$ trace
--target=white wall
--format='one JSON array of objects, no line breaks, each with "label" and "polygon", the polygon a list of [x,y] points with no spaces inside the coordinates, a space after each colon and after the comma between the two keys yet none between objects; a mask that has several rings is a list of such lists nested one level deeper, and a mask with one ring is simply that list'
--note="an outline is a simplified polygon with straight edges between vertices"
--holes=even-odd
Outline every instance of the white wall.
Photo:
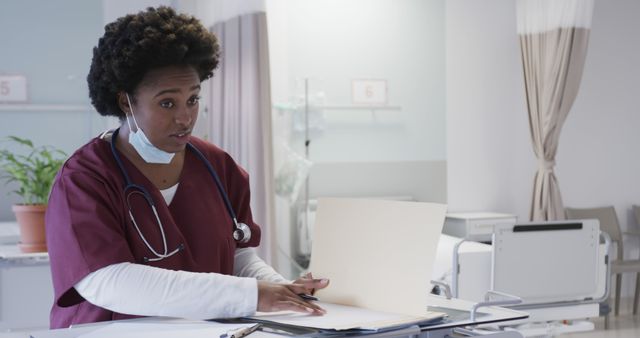
[{"label": "white wall", "polygon": [[[289,101],[299,98],[304,94],[302,79],[311,78],[311,94],[321,91],[325,93],[324,106],[352,106],[351,87],[353,79],[385,79],[388,86],[388,105],[401,106],[401,111],[380,111],[373,114],[369,111],[345,109],[324,111],[326,126],[324,133],[311,138],[310,157],[313,161],[330,162],[441,160],[445,159],[444,38],[444,0],[403,0],[296,0],[287,2],[285,19],[289,28],[285,33],[289,57],[288,69]],[[299,145],[304,143],[300,132],[297,139]],[[302,110],[293,113],[302,115]]]},{"label": "white wall", "polygon": [[[589,207],[607,205],[615,205],[622,229],[640,230],[632,217],[631,205],[640,203],[640,130],[640,111],[638,99],[640,95],[640,46],[638,34],[640,30],[640,2],[636,0],[616,0],[612,1],[597,1],[594,14],[589,49],[580,93],[563,131],[558,156],[561,160],[557,172],[560,182],[565,205],[575,207]],[[625,257],[640,258],[640,253],[638,237],[630,237],[625,240]],[[628,273],[623,282],[623,295],[633,296],[634,275]]]},{"label": "white wall", "polygon": [[[448,203],[450,211],[491,210],[526,214],[526,209],[517,208],[528,198],[528,190],[524,191],[519,201],[513,188],[514,177],[526,167],[527,155],[532,154],[528,144],[529,136],[523,90],[516,27],[514,2],[510,0],[490,0],[480,1],[450,0],[446,2],[447,116]],[[525,156],[516,159],[516,151],[524,152]],[[532,169],[534,161],[531,157]]]},{"label": "white wall", "polygon": [[178,11],[190,13],[198,18],[205,27],[209,28],[215,23],[221,21],[225,21],[237,16],[255,12],[264,12],[266,9],[266,0],[245,0],[241,1],[229,0],[172,0],[173,5]]},{"label": "white wall", "polygon": [[558,173],[566,205],[580,207],[611,204],[615,205],[624,228],[638,228],[631,218],[631,204],[640,204],[640,101],[640,37],[640,2],[636,0],[616,0],[612,1],[597,1],[593,21],[589,49],[580,93],[563,131],[559,156],[563,161]]},{"label": "white wall", "polygon": [[[21,152],[20,148],[4,142],[6,136],[13,135],[33,140],[36,145],[52,145],[70,154],[102,129],[103,121],[90,105],[86,80],[91,60],[92,48],[97,42],[102,30],[102,6],[100,1],[64,0],[53,2],[30,0],[5,0],[0,3],[0,50],[0,73],[21,74],[27,78],[28,104],[52,106],[76,106],[82,109],[77,111],[53,111],[48,108],[37,111],[0,109],[0,147]],[[0,183],[0,221],[15,220],[11,207],[13,203],[21,202],[18,196],[6,194],[16,188],[15,184],[5,185],[3,179]]]},{"label": "white wall", "polygon": [[103,12],[103,22],[105,25],[112,22],[121,17],[128,14],[134,14],[140,11],[144,10],[148,7],[169,6],[173,5],[171,0],[138,0],[134,1],[126,0],[101,0]]},{"label": "white wall", "polygon": [[[490,210],[517,214],[522,221],[528,220],[532,187],[536,164],[530,141],[518,41],[516,35],[515,0],[448,0],[447,5],[447,120],[448,200],[451,211]],[[640,2],[633,0],[596,1],[589,49],[580,91],[563,129],[556,161],[556,173],[566,206],[581,207],[612,205],[616,207],[623,229],[638,228],[631,219],[630,210],[632,204],[640,204],[640,159],[637,155],[640,142],[640,118],[637,99],[640,94],[640,46],[637,35],[640,30]],[[638,257],[638,244],[628,242],[625,255]],[[623,282],[626,295],[631,293],[632,275]]]}]

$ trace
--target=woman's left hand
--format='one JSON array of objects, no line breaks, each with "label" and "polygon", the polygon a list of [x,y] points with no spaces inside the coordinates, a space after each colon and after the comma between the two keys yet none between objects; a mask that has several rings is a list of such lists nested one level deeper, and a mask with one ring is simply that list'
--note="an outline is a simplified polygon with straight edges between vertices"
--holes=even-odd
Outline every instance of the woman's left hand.
[{"label": "woman's left hand", "polygon": [[326,288],[329,284],[329,279],[323,278],[318,279],[314,279],[311,272],[310,272],[293,281],[295,282],[292,283],[297,284],[304,285],[307,294],[314,295],[316,290],[317,290]]}]

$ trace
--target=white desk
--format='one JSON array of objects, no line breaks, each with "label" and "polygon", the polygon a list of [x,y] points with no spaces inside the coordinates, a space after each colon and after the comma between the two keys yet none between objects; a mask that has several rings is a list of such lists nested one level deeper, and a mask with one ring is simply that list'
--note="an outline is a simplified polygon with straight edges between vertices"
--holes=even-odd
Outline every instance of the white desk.
[{"label": "white desk", "polygon": [[[409,327],[401,330],[376,334],[375,335],[367,334],[366,337],[403,337],[419,335],[422,337],[444,337],[446,333],[450,333],[452,328],[478,324],[486,324],[514,320],[524,319],[528,317],[528,313],[497,307],[488,307],[479,309],[481,314],[474,323],[469,319],[460,320],[421,328],[415,327]],[[103,322],[94,324],[82,325],[68,329],[14,332],[2,334],[0,336],[4,338],[75,338],[83,334],[85,334],[109,324],[109,322]],[[430,296],[429,302],[430,306],[444,307],[456,310],[465,311],[469,311],[474,303],[457,299],[452,299],[448,300],[443,297],[437,296]],[[250,338],[269,337],[283,337],[275,334],[262,332],[255,332],[250,335]],[[173,319],[159,318],[132,319],[138,321],[156,322],[161,323]]]},{"label": "white desk", "polygon": [[19,239],[18,225],[13,222],[0,222],[0,331],[4,330],[40,327],[49,327],[49,313],[53,300],[53,290],[50,271],[48,253],[22,253],[16,245]]},{"label": "white desk", "polygon": [[[500,307],[483,307],[478,310],[481,314],[473,323],[469,318],[453,322],[435,325],[424,328],[423,331],[431,331],[440,329],[472,325],[480,325],[515,320],[519,320],[528,318],[528,313]],[[453,299],[447,299],[443,297],[433,295],[429,295],[429,306],[447,308],[462,311],[470,311],[475,302],[452,298]]]}]

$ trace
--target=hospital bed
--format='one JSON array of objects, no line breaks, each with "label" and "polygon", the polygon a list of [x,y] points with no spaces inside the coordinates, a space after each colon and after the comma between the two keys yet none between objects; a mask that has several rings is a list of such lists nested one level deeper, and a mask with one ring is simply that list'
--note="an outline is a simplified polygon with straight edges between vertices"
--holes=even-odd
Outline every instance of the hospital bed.
[{"label": "hospital bed", "polygon": [[[433,278],[450,285],[454,297],[472,301],[481,301],[488,290],[494,290],[518,296],[523,299],[523,303],[512,308],[528,312],[531,316],[524,321],[510,322],[505,324],[519,329],[524,336],[554,335],[560,333],[593,330],[593,323],[583,319],[601,316],[600,304],[607,300],[609,293],[609,267],[607,263],[610,241],[605,233],[600,234],[598,220],[582,220],[495,226],[492,244],[483,244],[445,235],[441,235]],[[599,243],[602,236],[604,243]]]}]

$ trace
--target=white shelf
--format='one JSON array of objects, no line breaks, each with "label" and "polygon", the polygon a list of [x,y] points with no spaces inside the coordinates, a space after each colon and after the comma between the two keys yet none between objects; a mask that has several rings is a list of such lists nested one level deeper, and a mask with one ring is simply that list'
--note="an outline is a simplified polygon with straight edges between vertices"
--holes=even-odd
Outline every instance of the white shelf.
[{"label": "white shelf", "polygon": [[17,244],[4,244],[0,246],[0,262],[7,262],[28,261],[38,263],[45,262],[49,262],[49,257],[48,252],[25,253],[21,252]]},{"label": "white shelf", "polygon": [[399,106],[394,106],[372,105],[352,105],[350,106],[346,105],[342,106],[338,105],[336,106],[322,106],[322,109],[329,110],[357,110],[362,111],[360,110],[369,111],[401,111],[403,107]]},{"label": "white shelf", "polygon": [[12,111],[45,112],[94,112],[95,110],[92,106],[88,105],[60,104],[10,104],[0,103],[0,111]]},{"label": "white shelf", "polygon": [[[324,110],[334,110],[357,111],[368,111],[372,112],[381,111],[402,111],[402,106],[378,105],[327,105],[315,106],[311,105],[310,108]],[[304,105],[297,106],[292,104],[288,104],[274,104],[274,108],[281,110],[304,110]]]}]

